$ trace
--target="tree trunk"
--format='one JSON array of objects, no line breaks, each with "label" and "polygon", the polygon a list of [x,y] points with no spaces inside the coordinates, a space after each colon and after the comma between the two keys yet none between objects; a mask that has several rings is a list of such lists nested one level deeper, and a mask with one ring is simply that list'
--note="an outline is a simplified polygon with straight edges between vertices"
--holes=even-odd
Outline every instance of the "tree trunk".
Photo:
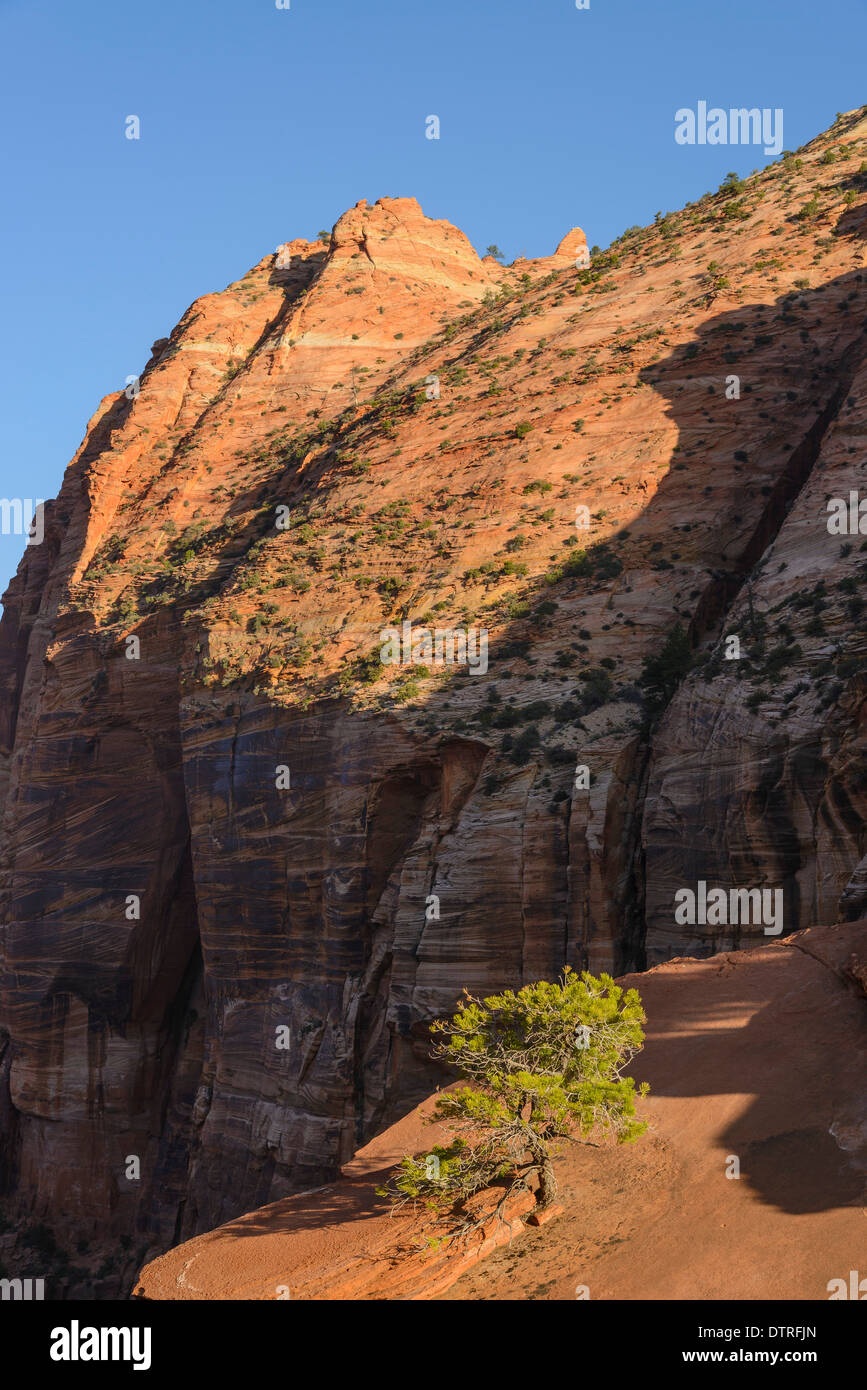
[{"label": "tree trunk", "polygon": [[549,1157],[545,1155],[540,1157],[536,1160],[540,1183],[539,1190],[537,1194],[537,1206],[542,1209],[552,1204],[557,1195],[558,1187],[552,1164]]},{"label": "tree trunk", "polygon": [[558,1188],[548,1148],[541,1135],[532,1127],[535,1117],[535,1106],[533,1104],[529,1121],[524,1123],[523,1127],[528,1149],[535,1165],[539,1178],[539,1189],[537,1193],[537,1207],[542,1209],[552,1204],[558,1192]]}]

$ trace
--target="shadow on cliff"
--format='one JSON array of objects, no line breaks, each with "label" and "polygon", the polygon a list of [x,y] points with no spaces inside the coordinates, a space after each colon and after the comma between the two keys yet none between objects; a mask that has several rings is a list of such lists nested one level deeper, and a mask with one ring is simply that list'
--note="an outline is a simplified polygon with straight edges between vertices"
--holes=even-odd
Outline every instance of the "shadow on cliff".
[{"label": "shadow on cliff", "polygon": [[[685,596],[673,588],[671,622],[684,621],[695,645],[720,631],[730,604],[782,524],[812,467],[827,428],[847,396],[852,375],[864,352],[865,274],[855,272],[815,289],[783,295],[774,305],[744,304],[707,320],[694,341],[639,372],[641,379],[666,398],[681,433],[676,460],[624,539],[612,537],[591,556],[596,579],[574,573],[524,594],[534,611],[511,622],[492,650],[488,680],[460,679],[449,693],[434,693],[422,706],[428,734],[396,739],[392,765],[381,770],[379,821],[376,796],[368,813],[374,837],[366,863],[361,916],[352,949],[330,960],[318,933],[311,954],[324,978],[332,971],[364,978],[356,1044],[355,1100],[360,1115],[365,1091],[364,1065],[371,1038],[392,1028],[411,1053],[424,1022],[405,973],[420,962],[420,944],[401,943],[401,1001],[386,1024],[392,965],[390,952],[375,962],[376,913],[411,851],[408,832],[422,823],[421,807],[450,780],[445,748],[466,742],[475,786],[493,780],[486,813],[497,818],[497,794],[509,780],[530,773],[550,781],[551,877],[545,892],[551,904],[581,895],[583,886],[569,885],[569,797],[581,720],[600,703],[571,673],[561,683],[566,718],[558,722],[560,761],[523,733],[532,726],[516,718],[514,731],[490,714],[489,689],[505,670],[530,677],[535,643],[556,635],[557,618],[548,605],[604,592],[615,632],[617,594],[646,574],[668,572],[683,557],[711,572],[703,587]],[[742,1172],[767,1201],[796,1212],[855,1203],[854,1177],[838,1168],[839,1150],[824,1130],[808,1123],[779,1126],[772,1075],[694,1050],[687,1035],[661,1044],[647,1077],[660,1096],[711,1096],[760,1090],[753,1104]],[[714,476],[706,456],[737,404],[725,398],[725,376],[740,375],[744,400],[776,389],[786,402],[757,413],[755,432],[763,441],[774,426],[777,464],[764,483],[754,474],[758,460],[748,436],[732,467],[744,477],[743,508],[703,521],[713,504]],[[582,966],[589,942],[572,930],[566,909],[546,909],[539,915],[556,920],[528,965],[520,933],[517,946],[484,938],[494,960],[466,962],[465,974],[485,968],[490,990],[556,975],[565,961]],[[622,906],[625,923],[617,971],[643,966],[643,865],[639,859],[639,816],[634,824]],[[413,1071],[388,1070],[400,1078],[400,1093],[370,1112],[359,1144],[405,1113],[438,1078],[421,1060]],[[795,896],[802,866],[793,832],[782,815],[774,823],[780,881]],[[323,457],[301,478],[296,459],[285,471],[289,505],[325,487],[336,465],[334,457]],[[307,690],[322,711],[350,712],[350,703],[311,673]],[[309,716],[273,703],[269,708],[272,729],[285,736],[294,724],[303,743]],[[819,318],[846,327],[824,352],[801,320]],[[304,913],[293,901],[301,923],[286,942],[282,971],[308,946]],[[733,1043],[747,1033],[766,1049],[778,1045],[759,1018],[730,1032]],[[282,478],[234,499],[234,511],[276,495]],[[257,833],[286,834],[283,811],[269,823],[261,792]],[[635,751],[632,777],[639,786],[649,757],[646,728]],[[321,866],[315,855],[302,864],[310,879],[334,871],[330,841]],[[812,1054],[834,1076],[835,1049],[820,1036]],[[356,424],[361,430],[381,427],[381,413],[371,406],[361,408]],[[707,1000],[679,1014],[683,1025],[709,1016]],[[486,738],[491,727],[505,731],[510,740],[498,756]],[[276,933],[291,917],[283,898],[270,921]],[[592,651],[573,642],[574,665],[592,661]],[[392,717],[388,708],[356,716],[367,724]],[[383,625],[418,616],[398,608],[382,618]],[[635,701],[636,691],[614,683],[611,697]],[[218,947],[222,922],[212,923],[208,951]],[[335,1213],[352,1211],[353,1198],[335,1197]],[[722,1136],[736,1154],[740,1124]],[[213,1151],[204,1160],[217,1176],[221,1155]],[[501,871],[505,878],[512,842],[505,839]],[[246,693],[242,687],[225,691],[227,705]],[[676,539],[670,535],[672,515],[683,517]],[[781,361],[773,332],[779,326],[785,359]],[[86,993],[70,973],[68,993]],[[139,632],[166,619],[144,618]],[[674,548],[664,549],[659,537],[667,533]],[[298,897],[306,886],[297,867]],[[250,701],[268,707],[267,693]],[[863,218],[845,233],[863,228]]]},{"label": "shadow on cliff", "polygon": [[[867,1049],[867,1010],[863,996],[841,978],[836,964],[854,946],[867,946],[867,921],[846,925],[839,943],[827,932],[808,938],[806,948],[776,946],[749,960],[739,952],[704,966],[695,961],[628,980],[644,990],[649,1015],[646,1046],[629,1070],[651,1086],[650,1132],[661,1140],[673,1166],[647,1169],[670,1206],[678,1202],[677,1221],[688,1228],[691,1208],[673,1173],[694,1163],[702,1167],[714,1188],[725,1182],[733,1159],[740,1165],[737,1177],[765,1205],[793,1216],[862,1207],[867,1197],[867,1104],[859,1088]],[[372,1167],[310,1192],[288,1197],[219,1226],[220,1241],[317,1233],[386,1213],[390,1204],[374,1192],[393,1172],[393,1164]],[[571,1215],[574,1202],[587,1200],[586,1149],[565,1149],[561,1197]],[[630,1176],[629,1155],[612,1145],[606,1182],[592,1192],[604,1219]],[[339,1249],[339,1232],[330,1232],[328,1249]],[[419,1133],[406,1147],[421,1153]],[[414,1234],[424,1240],[424,1220]]]},{"label": "shadow on cliff", "polygon": [[[375,1187],[385,1182],[394,1170],[392,1164],[361,1178],[343,1179],[338,1176],[329,1184],[306,1193],[291,1194],[263,1207],[243,1213],[237,1218],[226,1222],[215,1229],[235,1239],[255,1238],[264,1234],[277,1235],[309,1231],[322,1233],[325,1227],[368,1220],[374,1215],[388,1213],[389,1201],[375,1195]],[[307,1195],[311,1199],[308,1205],[304,1205]]]},{"label": "shadow on cliff", "polygon": [[[867,947],[866,921],[821,933],[819,950],[800,937],[797,944],[776,946],[750,958],[735,951],[701,967],[686,961],[679,967],[628,978],[642,994],[648,1014],[647,1045],[629,1069],[637,1079],[648,1082],[669,1123],[693,1127],[711,1121],[719,1107],[719,1172],[732,1156],[740,1162],[740,1178],[767,1204],[794,1215],[863,1205],[867,1197],[867,1104],[862,1083],[867,1052],[867,1002],[859,989],[842,977],[840,966],[852,946]],[[668,1097],[687,1107],[668,1110]],[[731,1120],[733,1102],[741,1112]]]},{"label": "shadow on cliff", "polygon": [[[624,532],[588,548],[584,573],[569,574],[569,550],[564,551],[566,573],[559,583],[529,586],[523,596],[532,611],[508,624],[491,646],[488,679],[460,675],[446,693],[434,691],[420,706],[430,746],[437,739],[458,737],[483,748],[479,779],[499,787],[535,764],[537,781],[551,784],[550,814],[562,827],[554,865],[563,902],[576,895],[575,882],[567,887],[570,785],[587,715],[611,698],[641,704],[641,694],[629,680],[613,683],[605,696],[590,683],[563,676],[561,702],[545,700],[558,725],[543,748],[533,726],[545,711],[531,701],[527,717],[519,705],[490,707],[491,686],[509,674],[532,679],[536,645],[557,639],[557,603],[577,604],[594,594],[606,594],[607,629],[616,632],[620,620],[635,628],[618,608],[617,598],[645,581],[670,588],[670,627],[682,621],[694,648],[719,638],[731,607],[786,518],[815,463],[827,431],[848,399],[854,373],[865,358],[867,275],[858,270],[813,289],[798,288],[769,304],[743,304],[708,318],[694,340],[638,372],[639,378],[667,400],[680,437],[671,465],[649,501]],[[762,787],[760,813],[768,820],[774,875],[786,894],[788,931],[798,927],[804,865],[796,828],[782,788]],[[640,808],[630,830],[637,859],[630,886],[619,904],[623,916],[614,969],[644,968],[643,868],[639,846]],[[585,964],[589,939],[576,940],[564,916],[561,942],[549,968]],[[645,717],[631,766],[631,780],[640,785],[649,763],[653,724]],[[714,458],[737,418],[741,422],[724,467],[731,470],[722,501],[715,503],[718,481]],[[854,839],[861,837],[860,857],[866,849],[861,815],[843,799],[838,811]],[[799,774],[806,782],[821,771],[819,750],[811,745],[799,751]],[[572,642],[564,666],[592,663],[592,647]],[[383,625],[421,621],[410,606],[383,613]],[[697,850],[689,878],[711,877],[714,856],[709,849],[703,864]],[[317,462],[308,483],[319,488],[328,482],[328,460]],[[689,291],[712,302],[716,291],[699,276]],[[739,864],[739,882],[753,883],[753,862]],[[733,375],[739,379],[740,398],[728,400],[725,387]],[[863,231],[863,211],[857,224],[846,213],[847,237]],[[310,688],[323,699],[335,697],[314,675]],[[488,732],[506,729],[499,754]],[[708,937],[706,955],[731,944]],[[375,427],[374,415],[361,417],[360,425]],[[374,717],[388,719],[392,711],[385,706]],[[668,590],[661,587],[655,598],[664,602]],[[412,771],[401,767],[400,777],[411,780]]]},{"label": "shadow on cliff", "polygon": [[[708,575],[700,590],[674,594],[670,625],[682,620],[694,648],[721,635],[728,611],[780,529],[813,470],[828,431],[848,401],[855,374],[866,358],[867,272],[854,271],[813,289],[801,285],[770,303],[742,304],[707,318],[694,339],[639,372],[640,379],[666,398],[680,434],[673,464],[652,499],[630,525],[628,545],[615,538],[601,549],[603,572],[609,556],[620,561],[624,577],[606,581],[612,611],[625,577],[638,568],[628,552],[647,553],[647,539],[669,533],[671,548],[653,541],[648,568],[664,574],[679,561],[705,566]],[[781,1124],[775,1078],[742,1054],[740,1046],[780,1050],[773,1024],[778,1012],[770,1005],[730,1034],[740,1062],[716,1039],[717,1052],[693,1054],[685,1037],[665,1046],[648,1076],[656,1094],[676,1096],[755,1095],[741,1120],[721,1133],[721,1141],[740,1157],[742,1178],[768,1203],[793,1213],[860,1204],[864,1198],[864,1169],[858,1158],[843,1151],[830,1132],[793,1108]],[[769,788],[763,806],[770,848],[762,870],[784,889],[788,911],[785,933],[798,929],[802,875],[810,872],[783,788]],[[490,652],[494,680],[504,661],[521,674],[537,640],[556,627],[556,617],[538,612],[511,624]],[[716,481],[709,457],[731,431],[733,413],[742,405],[748,413],[730,466],[744,486],[720,515],[712,502]],[[425,701],[427,718],[443,733],[484,739],[484,730],[466,714],[458,727],[448,714],[455,692]],[[813,1039],[806,1059],[819,1076],[836,1074],[839,1054],[831,1028]],[[841,792],[838,809],[854,843],[852,869],[867,849],[863,815]],[[530,602],[573,598],[590,592],[585,579],[567,577],[555,586],[528,591]],[[574,736],[589,708],[585,685],[563,690],[574,714],[563,732]],[[621,955],[617,971],[645,966],[638,922]],[[811,744],[798,751],[804,786],[822,771],[821,752]],[[584,965],[582,943],[571,940],[564,922],[562,957],[548,968],[553,976],[564,962]],[[840,218],[835,234],[856,240],[864,235],[864,209]],[[723,1019],[723,1008],[706,1000],[680,1017],[687,1033],[690,1017]],[[695,849],[692,878],[711,877],[714,866]],[[511,764],[519,771],[537,756],[531,743]],[[638,867],[633,901],[637,913],[643,897],[642,865]],[[653,726],[644,728],[643,767],[648,766]],[[689,1063],[681,1089],[672,1083],[681,1058]],[[752,863],[739,864],[739,882],[752,883]],[[701,955],[710,956],[729,945],[709,939]],[[739,399],[727,398],[727,380],[739,378]],[[479,680],[478,706],[483,710],[488,686]],[[398,622],[416,615],[404,610],[383,621]],[[713,302],[715,292],[710,282],[697,288]],[[565,877],[569,863],[565,846],[559,868]],[[754,935],[734,944],[755,947]],[[631,699],[629,685],[613,693]],[[671,516],[683,519],[672,535]],[[459,684],[463,692],[475,683],[467,679]],[[562,803],[551,814],[567,815]],[[503,986],[516,984],[504,973]]]},{"label": "shadow on cliff", "polygon": [[[639,372],[640,378],[668,400],[679,430],[678,451],[651,500],[630,524],[629,532],[592,549],[597,575],[567,574],[555,584],[526,589],[530,615],[513,620],[491,648],[488,679],[459,678],[446,693],[436,692],[421,705],[427,733],[395,737],[392,765],[381,769],[369,811],[368,877],[352,973],[376,970],[364,992],[357,1046],[360,1060],[385,1015],[394,964],[390,951],[376,967],[372,947],[389,911],[384,896],[398,882],[428,800],[449,782],[446,752],[463,742],[472,754],[474,788],[493,780],[487,814],[498,815],[497,793],[510,779],[528,774],[550,779],[553,876],[546,889],[553,903],[583,890],[567,886],[569,871],[569,799],[557,792],[571,783],[582,718],[603,702],[569,676],[562,683],[564,719],[554,748],[524,738],[520,717],[501,755],[485,739],[489,728],[509,728],[490,716],[489,688],[507,670],[531,677],[536,643],[557,635],[552,602],[576,602],[598,591],[608,595],[609,629],[617,631],[617,596],[646,577],[667,581],[678,562],[688,566],[701,587],[685,594],[672,583],[671,625],[682,620],[694,646],[719,634],[734,598],[782,525],[814,464],[828,427],[847,398],[853,373],[865,354],[863,320],[867,275],[854,271],[814,290],[799,288],[769,304],[742,304],[707,319],[695,339]],[[425,1025],[414,1003],[403,1002],[390,1022],[394,1047],[415,1058],[398,1097],[389,1094],[357,1135],[360,1144],[407,1112],[437,1078],[419,1055]],[[487,964],[487,990],[520,986],[527,978],[555,977],[564,964],[585,965],[588,941],[572,934],[565,911],[558,930],[548,931],[531,967],[504,942],[495,958],[496,980]],[[615,970],[643,968],[643,865],[638,855],[640,814],[632,825],[633,879],[621,903],[625,920]],[[775,879],[796,905],[804,866],[785,806],[769,800],[763,813],[771,819]],[[722,512],[714,508],[715,470],[710,458],[741,404],[749,409],[730,468],[744,483],[739,496],[729,486]],[[297,483],[299,498],[327,487],[336,462],[327,450],[300,480],[293,464],[285,479]],[[306,688],[318,705],[316,719],[329,710],[351,714],[351,704],[306,670]],[[772,1148],[752,1155],[752,1171],[772,1201],[781,1169]],[[305,740],[308,715],[273,704],[270,714],[274,727]],[[798,1164],[815,1147],[819,1168],[829,1140],[802,1135],[778,1140]],[[645,724],[630,773],[637,785],[646,773],[653,731]],[[401,972],[418,968],[420,942],[412,949],[401,943]],[[363,406],[356,423],[362,430],[379,428],[379,411]],[[420,620],[410,607],[383,614],[383,624]],[[355,715],[363,724],[392,718],[388,707]],[[726,398],[726,377],[740,377],[740,403]],[[355,1082],[359,1107],[365,1092],[365,1064],[359,1060]],[[611,698],[637,700],[628,682],[612,688]],[[715,291],[698,276],[689,293],[712,298]],[[836,336],[811,333],[816,321],[834,323]],[[694,877],[712,876],[695,849]],[[235,501],[243,509],[261,497],[253,493]],[[746,882],[751,883],[750,864],[740,866]],[[585,646],[574,661],[593,659]],[[251,708],[268,703],[261,691]],[[696,1066],[690,1084],[695,1087],[701,1074]],[[720,949],[709,939],[705,955]],[[450,904],[459,924],[463,910]],[[673,533],[671,516],[683,518]],[[272,478],[265,493],[276,493]]]}]

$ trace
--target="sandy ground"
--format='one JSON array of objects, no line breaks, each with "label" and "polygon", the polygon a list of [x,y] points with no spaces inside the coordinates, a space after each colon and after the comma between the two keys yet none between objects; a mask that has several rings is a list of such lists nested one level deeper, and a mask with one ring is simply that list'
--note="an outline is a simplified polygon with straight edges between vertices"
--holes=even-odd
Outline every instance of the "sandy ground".
[{"label": "sandy ground", "polygon": [[532,1299],[828,1299],[828,1281],[867,1268],[867,1002],[844,970],[852,955],[867,956],[867,923],[809,931],[753,951],[671,963],[623,982],[640,988],[648,1018],[646,1047],[632,1068],[652,1089],[642,1108],[649,1132],[633,1146],[572,1147],[558,1164],[563,1215],[537,1229],[515,1219],[489,1242],[483,1257],[419,1253],[426,1233],[417,1219],[391,1216],[372,1190],[403,1151],[423,1152],[439,1137],[424,1121],[428,1102],[360,1151],[340,1182],[272,1204],[176,1248],[144,1268],[138,1295],[162,1299]]}]

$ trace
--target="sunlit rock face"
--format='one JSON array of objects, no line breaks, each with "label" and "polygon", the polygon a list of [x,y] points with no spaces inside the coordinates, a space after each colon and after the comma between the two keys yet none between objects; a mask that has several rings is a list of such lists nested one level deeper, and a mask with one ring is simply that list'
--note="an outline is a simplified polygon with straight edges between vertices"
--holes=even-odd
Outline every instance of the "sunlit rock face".
[{"label": "sunlit rock face", "polygon": [[[582,270],[584,232],[573,228],[553,256],[502,267],[408,197],[355,205],[323,241],[288,240],[225,291],[199,299],[154,350],[135,387],[105,397],[7,594],[0,632],[0,786],[4,807],[0,893],[0,1166],[16,1240],[36,1222],[56,1233],[59,1283],[99,1294],[128,1286],[145,1256],[280,1196],[325,1182],[356,1148],[427,1095],[439,1077],[428,1058],[428,1025],[460,996],[555,976],[564,964],[617,971],[764,941],[767,922],[678,922],[676,894],[704,882],[714,888],[783,890],[783,933],[865,912],[863,537],[829,531],[827,501],[864,488],[865,120],[856,112],[785,163],[628,236]],[[485,634],[486,667],[380,661],[384,629]],[[692,668],[667,664],[677,623],[686,634]],[[662,654],[665,678],[655,694],[647,663]],[[815,220],[793,216],[818,189]]]}]

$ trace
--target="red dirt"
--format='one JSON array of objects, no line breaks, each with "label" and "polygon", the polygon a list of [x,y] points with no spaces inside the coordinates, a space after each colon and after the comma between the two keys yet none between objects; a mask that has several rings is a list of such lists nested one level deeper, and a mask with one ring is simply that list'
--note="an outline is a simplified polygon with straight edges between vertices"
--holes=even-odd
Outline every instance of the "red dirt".
[{"label": "red dirt", "polygon": [[[557,1164],[563,1215],[529,1230],[512,1211],[510,1224],[489,1232],[485,1246],[451,1254],[414,1250],[430,1233],[420,1218],[391,1217],[373,1189],[404,1152],[423,1152],[444,1135],[424,1123],[430,1100],[360,1150],[338,1183],[274,1203],[173,1249],[144,1268],[136,1293],[150,1299],[546,1299],[826,1299],[828,1282],[866,1264],[865,1177],[867,1170],[867,1105],[863,1083],[867,1028],[864,1000],[845,972],[852,951],[865,946],[867,922],[813,930],[749,951],[675,961],[624,982],[639,987],[648,1016],[647,1042],[633,1069],[638,1079],[650,1081],[651,1095],[640,1105],[650,1130],[632,1146],[574,1146]],[[726,1177],[734,1158],[740,1162],[740,1178]]]}]

